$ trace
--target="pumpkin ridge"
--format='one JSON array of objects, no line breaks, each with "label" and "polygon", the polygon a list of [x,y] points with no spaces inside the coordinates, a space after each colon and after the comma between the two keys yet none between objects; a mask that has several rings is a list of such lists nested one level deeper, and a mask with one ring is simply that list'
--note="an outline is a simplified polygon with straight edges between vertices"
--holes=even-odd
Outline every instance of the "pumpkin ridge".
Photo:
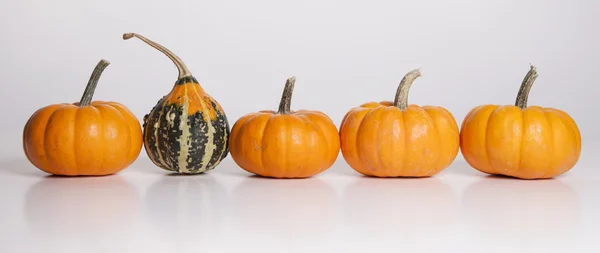
[{"label": "pumpkin ridge", "polygon": [[72,123],[74,125],[73,128],[72,134],[73,138],[73,143],[74,161],[75,166],[74,167],[75,174],[79,174],[79,169],[77,161],[80,156],[78,151],[79,151],[80,142],[76,140],[77,134],[77,121],[79,117],[78,116],[82,110],[76,110],[75,113]]},{"label": "pumpkin ridge", "polygon": [[[100,122],[104,122],[104,116],[101,112],[96,106],[92,106],[93,110],[95,111],[97,115],[100,119]],[[104,150],[100,160],[98,168],[102,169],[100,170],[104,169],[104,159],[105,153]],[[103,143],[105,141],[104,130],[105,132],[104,125],[102,125],[102,129],[101,133],[99,130],[99,134],[101,135],[102,141]]]},{"label": "pumpkin ridge", "polygon": [[[326,151],[332,152],[330,157],[330,155],[325,156],[328,162],[319,173],[323,172],[335,164],[340,153],[340,143],[339,128],[335,124],[331,118],[327,115],[323,113],[320,117],[323,119],[319,119],[321,123],[317,124],[320,128],[321,132],[324,136],[327,143],[328,150]],[[332,132],[326,132],[330,130]]]},{"label": "pumpkin ridge", "polygon": [[[104,125],[108,123],[113,123],[113,129],[117,134],[119,139],[123,138],[122,133],[122,127],[125,122],[123,115],[121,114],[119,110],[108,104],[101,104],[95,106],[102,118],[103,127],[102,128],[102,135],[103,143],[107,142],[106,141],[106,133],[108,132]],[[100,147],[103,151],[101,163],[103,165],[97,168],[102,171],[106,170],[107,163],[109,165],[108,168],[112,174],[122,169],[123,163],[126,157],[118,157],[119,156],[123,156],[122,152],[117,153],[117,157],[107,157],[106,151],[112,151],[114,147],[108,146]],[[95,175],[97,172],[91,171],[86,174],[91,175]],[[115,165],[114,160],[121,161]],[[113,152],[112,155],[116,155]]]},{"label": "pumpkin ridge", "polygon": [[400,133],[404,135],[405,135],[404,142],[404,148],[405,152],[402,161],[403,170],[408,167],[407,165],[407,161],[408,157],[407,153],[409,149],[410,139],[408,135],[407,137],[406,131],[410,129],[407,126],[408,119],[407,118],[405,112],[401,110],[402,111],[401,116],[402,114],[402,121],[404,132]]},{"label": "pumpkin ridge", "polygon": [[[375,166],[367,162],[368,159],[366,158],[362,147],[361,146],[359,141],[360,133],[362,133],[361,129],[365,127],[364,122],[365,124],[365,118],[370,117],[368,116],[375,117],[370,114],[374,114],[377,108],[372,108],[374,109],[367,109],[369,110],[364,116],[360,122],[357,132],[356,137],[356,145],[358,153],[359,159],[365,166],[371,175],[375,175],[381,173],[377,171],[377,167],[375,164]],[[378,153],[376,150],[376,154]]]},{"label": "pumpkin ridge", "polygon": [[[139,153],[141,150],[141,145],[143,141],[143,137],[141,134],[140,123],[136,116],[126,107],[122,104],[115,102],[108,103],[118,110],[125,119],[131,121],[131,124],[126,124],[128,125],[129,133],[131,138],[129,152],[128,152],[130,159],[129,158],[125,165],[127,167],[131,165],[139,155]],[[138,135],[139,141],[134,141],[136,136]]]},{"label": "pumpkin ridge", "polygon": [[[548,164],[545,166],[540,166],[543,168],[541,172],[534,169],[539,169],[539,167],[530,168],[522,173],[517,173],[524,168],[516,171],[514,177],[519,177],[517,175],[521,174],[525,174],[525,176],[520,176],[522,178],[529,179],[542,178],[546,178],[546,175],[554,170],[552,166],[552,159],[554,151],[554,134],[553,129],[547,130],[547,126],[548,127],[552,128],[551,123],[548,119],[545,112],[539,107],[535,106],[530,106],[523,110],[522,116],[524,120],[526,115],[528,115],[528,121],[523,120],[523,130],[525,133],[525,127],[531,125],[531,121],[537,122],[542,125],[541,130],[543,139],[543,144],[536,142],[536,146],[540,146],[549,142],[549,151],[550,155],[545,157],[551,159],[540,159],[540,163],[546,162]],[[549,134],[543,135],[543,133],[550,133],[549,138],[545,138]],[[522,134],[522,138],[527,135]]]},{"label": "pumpkin ridge", "polygon": [[[554,170],[556,170],[557,169],[555,165],[552,163],[554,163],[553,158],[555,154],[555,150],[554,143],[555,142],[554,135],[554,126],[552,122],[553,121],[548,118],[548,115],[546,111],[542,109],[540,109],[544,115],[544,119],[547,121],[550,128],[552,142],[551,146],[552,146],[550,153],[550,160],[551,158],[549,169]],[[542,178],[547,178],[549,173],[548,169],[547,171],[546,171],[542,174]]]},{"label": "pumpkin ridge", "polygon": [[[261,144],[260,144],[263,149],[265,148],[264,139],[264,133],[267,125],[270,118],[272,118],[274,114],[271,114],[267,120],[262,126],[262,129],[259,130],[261,139],[260,137]],[[262,151],[260,156],[256,156],[260,158],[259,161],[258,168],[261,168],[261,173],[258,175],[265,175],[266,169],[264,165],[264,159],[262,153],[264,153],[264,151]],[[243,126],[247,125],[251,120],[257,120],[256,118],[262,114],[259,113],[254,115],[253,115],[247,120],[244,123],[240,129],[245,129]],[[238,137],[236,138],[240,138],[243,140],[240,135],[240,133],[238,133]],[[251,173],[253,173],[253,172],[245,168],[244,169]]]},{"label": "pumpkin ridge", "polygon": [[406,167],[407,151],[407,140],[406,129],[405,125],[406,123],[406,114],[401,110],[397,109],[397,107],[390,107],[388,108],[393,108],[393,111],[397,111],[399,117],[395,120],[399,121],[398,127],[400,128],[398,134],[402,141],[397,144],[398,147],[402,147],[403,152],[398,153],[401,154],[401,158],[396,158],[400,161],[399,168],[391,168],[393,171],[394,169],[399,173],[388,173],[388,175],[395,177],[401,176],[404,172]]},{"label": "pumpkin ridge", "polygon": [[[462,127],[460,133],[461,152],[462,152],[465,159],[469,165],[483,173],[493,174],[493,168],[491,168],[487,152],[487,129],[490,117],[494,110],[499,107],[496,105],[481,105],[471,110],[467,116],[463,121]],[[476,152],[473,146],[479,147],[482,152],[475,154]],[[476,138],[472,140],[472,135],[477,135],[482,134],[481,138]],[[485,125],[479,123],[481,122],[485,123]]]},{"label": "pumpkin ridge", "polygon": [[574,141],[575,146],[572,148],[576,149],[571,151],[575,154],[575,159],[566,164],[563,160],[560,167],[561,172],[557,175],[563,174],[569,171],[577,162],[580,156],[581,148],[581,138],[579,130],[577,125],[573,119],[565,112],[561,110],[552,108],[545,109],[550,113],[555,114],[559,122],[565,126],[567,132],[573,135]]},{"label": "pumpkin ridge", "polygon": [[[128,125],[126,120],[125,116],[122,112],[122,111],[112,104],[108,103],[107,103],[103,105],[115,111],[115,114],[119,116],[120,124],[116,124],[119,125]],[[126,134],[127,134],[126,138],[129,140],[125,143],[127,143],[129,148],[125,154],[129,154],[131,147],[132,149],[131,141],[132,137],[130,133],[130,127],[128,126],[127,129]],[[125,156],[125,159],[121,159],[121,163],[117,166],[118,170],[116,171],[120,171],[121,169],[126,167],[128,162],[127,156]],[[122,136],[123,132],[119,132],[120,137],[118,138],[125,138],[123,137]]]},{"label": "pumpkin ridge", "polygon": [[[413,128],[410,129],[411,133],[416,124],[412,123],[411,120],[418,119],[419,125],[424,126],[422,125],[427,125],[427,133],[426,137],[427,143],[431,138],[433,132],[430,128],[435,128],[435,133],[439,133],[432,119],[432,118],[426,110],[421,107],[414,105],[410,105],[404,112],[408,114],[411,109],[413,114],[417,116],[409,117],[408,123],[409,121]],[[422,173],[426,170],[431,169],[420,162],[416,169],[412,168],[414,173],[409,173],[412,175],[420,175],[417,177],[421,177],[421,175],[425,175],[429,173]],[[437,162],[437,158],[433,164],[434,170]],[[437,154],[439,159],[441,147]],[[439,139],[439,134],[438,135],[438,141]],[[425,150],[430,150],[429,148]],[[422,149],[418,151],[423,151]]]},{"label": "pumpkin ridge", "polygon": [[59,174],[64,175],[65,170],[58,162],[54,161],[49,154],[51,149],[52,148],[47,146],[51,143],[46,139],[50,136],[49,132],[50,128],[50,123],[51,125],[53,121],[53,117],[57,114],[58,111],[62,110],[69,105],[61,105],[52,112],[48,118],[45,129],[44,136],[43,144],[45,155],[46,160],[46,164],[50,167],[47,168],[49,169],[53,167],[60,167],[60,169],[58,169],[59,173],[56,174]]},{"label": "pumpkin ridge", "polygon": [[385,130],[380,129],[381,123],[383,122],[387,122],[386,117],[387,116],[389,117],[388,113],[389,113],[388,107],[383,107],[380,114],[377,115],[379,116],[378,123],[376,129],[378,129],[374,142],[375,142],[375,146],[377,150],[376,155],[377,159],[377,163],[376,167],[381,169],[385,171],[384,172],[380,171],[378,171],[379,174],[383,173],[388,174],[388,171],[394,168],[390,168],[386,166],[388,164],[385,164],[381,157],[382,147],[382,140],[387,138],[385,135],[387,134]]},{"label": "pumpkin ridge", "polygon": [[[382,131],[377,131],[376,137],[375,137],[376,157],[377,157],[376,161],[375,170],[377,174],[379,174],[384,173],[379,169],[376,168],[388,169],[383,167],[383,163],[381,159],[380,152],[381,149],[380,144],[382,138],[381,137]],[[372,111],[375,115],[377,120],[377,124],[375,128],[375,129],[379,129],[382,124],[381,125],[382,117],[383,119],[382,114],[385,114],[387,107],[383,106],[384,107],[377,108]]]},{"label": "pumpkin ridge", "polygon": [[[441,147],[439,144],[440,142],[440,136],[439,138],[440,133],[436,126],[434,121],[433,119],[425,109],[419,106],[414,105],[409,105],[409,107],[413,107],[414,106],[415,110],[417,110],[422,111],[422,112],[426,119],[426,122],[436,130],[433,130],[437,133],[438,137],[438,143],[437,147]],[[421,167],[417,174],[420,175],[427,175],[430,173],[435,172],[435,169],[439,160],[441,156],[440,152],[438,152],[438,157],[434,163],[432,170],[432,171],[423,174],[423,170],[427,170],[430,168],[422,167]],[[427,136],[430,137],[429,133]],[[441,152],[441,148],[440,149]]]},{"label": "pumpkin ridge", "polygon": [[521,138],[519,146],[519,152],[515,152],[519,155],[517,167],[509,174],[514,175],[519,175],[519,171],[522,169],[523,165],[522,153],[523,149],[524,138],[526,130],[525,128],[528,123],[527,123],[525,118],[524,115],[523,109],[520,110],[521,122],[521,133],[520,138]]},{"label": "pumpkin ridge", "polygon": [[[261,164],[260,168],[262,168],[262,173],[259,175],[268,176],[276,176],[271,174],[268,172],[273,170],[270,169],[272,168],[267,168],[265,165],[265,155],[267,154],[266,149],[265,147],[269,147],[266,142],[267,142],[267,138],[264,138],[267,127],[275,117],[276,114],[272,114],[267,120],[261,132],[262,132],[260,142],[261,140],[261,147],[266,150],[262,150],[260,157]],[[280,143],[282,142],[277,142]]]},{"label": "pumpkin ridge", "polygon": [[484,152],[486,159],[486,163],[489,167],[491,172],[495,174],[498,174],[498,169],[497,171],[495,167],[494,169],[493,163],[490,161],[490,157],[488,145],[488,141],[489,137],[488,136],[490,128],[490,124],[491,119],[496,112],[501,108],[503,108],[500,106],[496,108],[488,115],[488,116],[486,120],[486,128],[484,136],[484,143],[483,147],[485,148],[485,152]]},{"label": "pumpkin ridge", "polygon": [[[43,107],[45,108],[38,109],[28,121],[25,127],[24,132],[25,133],[23,137],[24,143],[24,149],[27,157],[31,162],[32,157],[29,155],[30,149],[28,140],[27,142],[26,134],[29,135],[29,133],[33,131],[31,128],[33,123],[32,123],[34,119],[37,119],[44,110],[49,110],[55,108]],[[44,171],[49,172],[45,169],[49,167],[47,160],[44,139],[45,136],[45,132],[41,137],[42,146],[41,150],[43,151],[43,155],[37,157],[42,159],[38,159],[38,164],[34,163],[34,165]],[[46,128],[49,117],[51,114],[42,122]]]},{"label": "pumpkin ridge", "polygon": [[[427,176],[431,176],[437,173],[440,168],[441,170],[440,160],[445,159],[442,155],[443,151],[441,147],[442,147],[442,134],[437,126],[436,121],[437,123],[437,119],[432,116],[426,108],[427,107],[423,107],[420,109],[423,109],[428,116],[431,124],[437,133],[438,140],[437,142],[437,146],[441,148],[440,149],[438,156],[431,171],[427,173],[423,173]],[[432,109],[436,110],[439,108],[433,107],[431,107]]]},{"label": "pumpkin ridge", "polygon": [[[358,131],[366,114],[372,109],[361,107],[356,107],[348,111],[346,119],[351,120],[358,121],[354,124],[356,124],[357,131],[352,134],[348,134],[348,131],[354,131],[347,127],[348,122],[344,122],[344,124],[341,124],[339,132],[340,142],[340,147],[342,152],[342,156],[349,164],[353,168],[362,174],[369,176],[371,176],[371,173],[368,173],[368,167],[364,165],[363,161],[358,150]],[[353,139],[353,146],[346,148],[346,141],[342,141],[344,136],[351,136],[349,138]],[[356,117],[360,117],[360,120],[354,118]],[[360,116],[365,110],[364,115]]]},{"label": "pumpkin ridge", "polygon": [[[313,130],[317,132],[317,136],[322,139],[325,140],[325,146],[326,146],[325,150],[329,150],[329,143],[327,138],[325,134],[324,133],[323,129],[309,118],[307,115],[297,115],[297,117],[300,117],[305,123],[306,124],[312,126]],[[326,168],[327,167],[321,165],[318,167],[321,167],[317,170],[317,174],[323,172]],[[305,152],[311,154],[310,149],[309,152]],[[321,143],[323,142],[318,142]],[[326,153],[325,156],[327,155]]]},{"label": "pumpkin ridge", "polygon": [[[289,136],[290,128],[294,129],[293,128],[294,126],[283,125],[285,126],[279,129],[285,129],[285,134],[281,135],[286,137],[285,138],[281,138],[278,140],[284,139],[285,141],[283,142],[286,144],[279,147],[284,147],[286,151],[282,153],[290,155],[288,154],[292,153],[290,152],[289,143]],[[284,175],[287,175],[291,167],[290,165],[290,161],[291,159],[289,157],[285,157],[285,161],[284,168],[281,172],[280,170],[280,175],[277,176],[280,177],[284,177]],[[295,115],[294,116],[288,106],[289,111],[290,111],[288,115],[293,118],[302,122],[300,118],[299,120]],[[280,114],[279,110],[277,114]],[[304,135],[301,136],[304,137]]]},{"label": "pumpkin ridge", "polygon": [[[363,155],[362,147],[360,147],[361,152],[360,150],[358,153],[360,161],[362,162],[369,171],[371,176],[377,175],[379,172],[377,171],[377,167],[372,165],[365,161],[366,160],[367,160]],[[357,131],[357,135],[356,139],[357,139],[356,143],[357,147],[359,146],[359,142],[358,142],[362,127],[363,128],[364,127],[365,119],[366,118],[375,111],[376,108],[371,108],[364,116],[360,123],[359,127]]]},{"label": "pumpkin ridge", "polygon": [[[314,128],[314,125],[306,116],[302,115],[294,115],[292,116],[296,118],[302,122],[301,133],[302,131],[302,137],[298,139],[300,139],[302,143],[306,143],[306,142],[310,135],[305,134],[308,131],[312,131],[316,132],[316,130],[315,129],[310,129],[312,124],[313,128]],[[302,168],[298,171],[296,176],[301,175],[303,175],[307,169],[303,166],[299,166]],[[306,145],[302,145],[303,154],[307,154],[308,152],[310,155],[310,150],[307,149]],[[309,157],[304,156],[303,159],[306,161],[310,161]],[[290,165],[289,168],[293,168]],[[316,171],[320,171],[320,167],[319,169]]]},{"label": "pumpkin ridge", "polygon": [[563,111],[559,109],[554,109],[560,116],[564,124],[565,122],[569,127],[570,131],[573,135],[575,138],[576,149],[577,159],[573,162],[577,162],[577,160],[579,160],[581,149],[581,133],[577,124],[573,118],[564,111]]},{"label": "pumpkin ridge", "polygon": [[[25,126],[28,128],[26,129],[28,134],[33,130],[31,129],[34,119],[38,120],[39,122],[43,124],[44,129],[46,129],[49,120],[52,114],[59,108],[64,105],[56,104],[55,105],[51,105],[37,110],[32,117],[28,120],[29,124]],[[40,146],[41,146],[40,150],[44,153],[41,155],[38,154],[36,157],[37,163],[34,163],[34,165],[43,171],[51,174],[50,169],[51,167],[48,161],[48,155],[45,146],[45,131],[41,135],[40,141],[42,142]],[[30,142],[25,143],[26,149],[26,158],[31,159],[29,152],[36,152],[35,145],[31,151],[32,147],[29,146]],[[44,114],[46,110],[52,110],[47,113],[47,117],[40,119],[37,118]]]}]

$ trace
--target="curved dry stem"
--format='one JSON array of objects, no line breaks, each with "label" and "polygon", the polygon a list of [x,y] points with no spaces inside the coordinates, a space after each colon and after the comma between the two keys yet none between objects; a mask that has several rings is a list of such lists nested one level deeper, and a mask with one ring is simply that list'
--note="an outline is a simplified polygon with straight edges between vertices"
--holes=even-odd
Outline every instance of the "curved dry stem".
[{"label": "curved dry stem", "polygon": [[101,75],[104,70],[110,63],[110,62],[104,59],[102,59],[96,66],[93,71],[86,87],[78,105],[79,106],[86,106],[90,105],[98,82]]},{"label": "curved dry stem", "polygon": [[415,80],[422,75],[422,73],[420,69],[416,69],[409,72],[405,75],[401,81],[397,90],[395,98],[394,105],[398,107],[399,109],[404,110],[408,107],[408,94],[411,86],[414,81]]},{"label": "curved dry stem", "polygon": [[294,76],[287,79],[285,86],[280,102],[278,112],[278,114],[289,114],[291,111],[291,101],[296,78],[295,76]]},{"label": "curved dry stem", "polygon": [[515,105],[522,109],[527,108],[528,97],[533,84],[538,76],[537,70],[535,66],[531,65],[530,64],[530,69],[523,80],[516,98]]},{"label": "curved dry stem", "polygon": [[184,77],[192,76],[191,72],[180,58],[172,52],[166,48],[159,44],[141,35],[134,33],[123,33],[123,39],[126,40],[136,37],[164,54],[171,59],[176,66],[179,72],[178,80]]}]

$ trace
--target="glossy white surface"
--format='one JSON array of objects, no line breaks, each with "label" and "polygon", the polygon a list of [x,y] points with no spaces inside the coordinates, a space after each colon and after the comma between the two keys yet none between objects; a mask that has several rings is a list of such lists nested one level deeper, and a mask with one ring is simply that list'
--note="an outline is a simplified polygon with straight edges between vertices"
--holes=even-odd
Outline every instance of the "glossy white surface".
[{"label": "glossy white surface", "polygon": [[[259,0],[196,1],[188,0],[52,0],[4,0],[0,2],[0,195],[0,253],[27,252],[93,253],[98,252],[336,252],[474,252],[478,253],[511,252],[600,252],[600,178],[597,143],[600,139],[598,64],[600,57],[600,0],[557,1],[455,0],[392,1],[388,0],[303,0],[299,1]],[[153,165],[143,153],[134,165],[116,176],[97,178],[51,178],[28,164],[21,151],[23,126],[37,109],[50,104],[78,101],[95,64],[103,58],[111,62],[99,83],[93,99],[119,101],[128,107],[141,121],[161,97],[170,91],[178,73],[168,58],[139,41],[122,41],[124,32],[137,32],[162,44],[182,58],[205,90],[223,106],[231,125],[245,113],[276,108],[286,79],[297,75],[292,108],[318,110],[328,114],[338,126],[347,110],[369,101],[393,100],[399,80],[410,70],[421,67],[424,73],[411,88],[409,103],[443,106],[453,114],[459,124],[473,107],[487,103],[512,104],[530,63],[537,65],[539,76],[530,94],[529,104],[562,109],[571,115],[580,127],[584,144],[581,162],[569,173],[554,180],[523,181],[487,176],[469,168],[460,156],[449,169],[430,179],[375,179],[359,176],[341,160],[331,169],[310,180],[271,180],[251,177],[228,158],[214,172],[199,176],[170,176]]]},{"label": "glossy white surface", "polygon": [[65,178],[48,176],[30,165],[24,158],[6,159],[0,164],[0,199],[2,206],[0,252],[374,252],[548,252],[600,252],[598,244],[600,176],[583,159],[573,171],[553,180],[526,181],[487,176],[469,168],[460,156],[450,168],[433,178],[421,179],[379,179],[363,177],[353,171],[340,159],[333,168],[311,179],[295,180],[279,180],[254,177],[238,168],[229,157],[215,170],[209,174],[193,176],[174,176],[159,170],[143,154],[134,165],[118,175],[94,178]]}]

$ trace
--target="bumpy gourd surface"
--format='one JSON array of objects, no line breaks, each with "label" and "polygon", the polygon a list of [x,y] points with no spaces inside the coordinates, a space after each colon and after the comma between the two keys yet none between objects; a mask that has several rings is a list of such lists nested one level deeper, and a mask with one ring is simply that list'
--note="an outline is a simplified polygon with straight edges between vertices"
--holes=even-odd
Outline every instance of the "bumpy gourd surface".
[{"label": "bumpy gourd surface", "polygon": [[158,166],[166,170],[193,174],[213,170],[228,153],[228,147],[229,125],[226,117],[220,105],[212,97],[205,93],[194,77],[184,77],[178,81],[172,91],[160,100],[150,113],[145,117],[144,136],[145,147],[150,159]]}]

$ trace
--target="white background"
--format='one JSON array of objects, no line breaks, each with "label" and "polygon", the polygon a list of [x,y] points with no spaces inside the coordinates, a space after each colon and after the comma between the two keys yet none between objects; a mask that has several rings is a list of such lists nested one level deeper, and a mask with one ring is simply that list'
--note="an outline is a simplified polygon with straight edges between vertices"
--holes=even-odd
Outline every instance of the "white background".
[{"label": "white background", "polygon": [[[2,117],[0,155],[0,252],[93,252],[184,251],[321,252],[369,252],[377,250],[502,252],[600,252],[597,244],[600,180],[595,157],[600,124],[597,117],[600,43],[596,25],[600,22],[599,1],[486,1],[464,0],[383,1],[319,0],[289,1],[260,0],[196,1],[133,1],[1,0],[0,5],[0,113]],[[363,178],[349,168],[341,158],[332,169],[309,180],[269,180],[250,177],[227,158],[213,173],[192,177],[172,177],[151,164],[143,150],[133,166],[114,177],[74,179],[49,178],[26,161],[21,149],[22,127],[34,111],[48,104],[78,101],[95,64],[103,57],[111,62],[101,79],[94,99],[121,101],[141,119],[172,87],[178,72],[168,58],[138,40],[122,41],[123,32],[138,32],[178,53],[207,92],[222,104],[231,124],[245,113],[266,109],[276,109],[286,77],[297,76],[292,109],[315,109],[327,113],[338,125],[348,109],[368,101],[392,100],[401,77],[410,70],[421,67],[425,74],[413,84],[409,101],[421,105],[441,105],[452,111],[459,125],[470,108],[485,103],[512,104],[530,62],[538,68],[539,76],[531,92],[529,104],[559,108],[569,113],[577,122],[583,137],[583,154],[574,170],[554,180],[524,181],[488,177],[469,168],[460,154],[450,168],[433,178],[417,180],[387,180]]]}]

